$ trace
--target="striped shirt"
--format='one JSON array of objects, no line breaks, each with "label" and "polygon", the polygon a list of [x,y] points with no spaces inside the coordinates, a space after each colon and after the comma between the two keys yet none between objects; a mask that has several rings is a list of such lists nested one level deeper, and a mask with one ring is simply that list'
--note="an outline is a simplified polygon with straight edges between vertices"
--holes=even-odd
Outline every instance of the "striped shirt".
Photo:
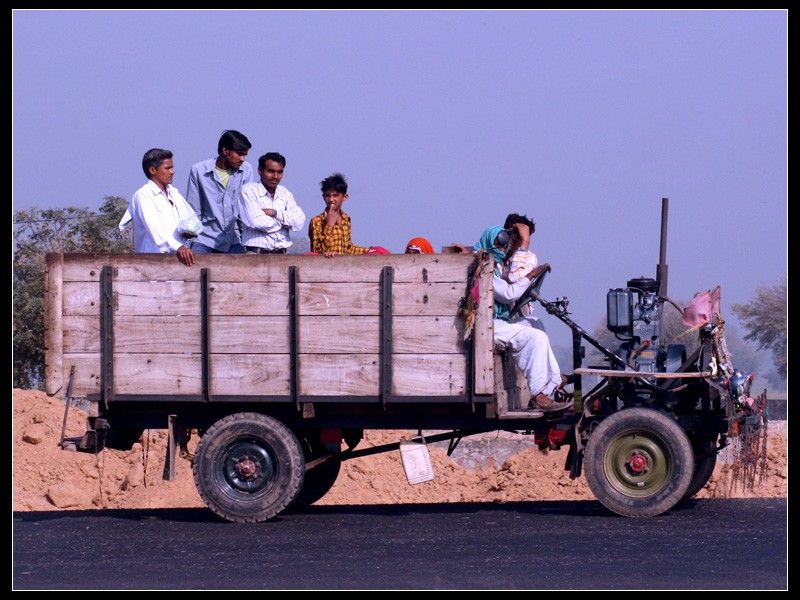
[{"label": "striped shirt", "polygon": [[[261,181],[243,184],[240,199],[240,215],[242,223],[242,245],[268,249],[288,249],[292,244],[290,231],[298,231],[302,229],[305,223],[305,214],[297,204],[293,196],[286,187],[280,185],[276,186],[275,197],[271,196]],[[264,213],[264,209],[272,209],[277,211],[277,215],[273,217],[268,216]]]},{"label": "striped shirt", "polygon": [[[519,248],[512,256],[508,264],[504,266],[502,275],[508,282],[512,284],[524,278],[530,272],[538,266],[538,258],[535,253],[527,249]],[[520,314],[525,317],[530,317],[536,319],[530,315],[534,310],[533,303],[529,303],[521,310]],[[526,285],[530,284],[529,280],[525,279]]]},{"label": "striped shirt", "polygon": [[520,248],[513,254],[509,263],[504,272],[504,274],[509,282],[513,283],[534,269],[538,266],[538,259],[535,253],[527,249]]}]

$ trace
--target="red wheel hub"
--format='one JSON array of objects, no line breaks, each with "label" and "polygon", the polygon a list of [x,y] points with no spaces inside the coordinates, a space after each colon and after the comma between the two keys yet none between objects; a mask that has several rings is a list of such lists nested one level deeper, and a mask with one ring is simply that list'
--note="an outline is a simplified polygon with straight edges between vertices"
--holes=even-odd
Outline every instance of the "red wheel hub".
[{"label": "red wheel hub", "polygon": [[639,474],[643,472],[647,469],[648,463],[647,458],[640,454],[633,454],[628,459],[627,463],[632,472]]},{"label": "red wheel hub", "polygon": [[236,470],[242,478],[251,478],[255,475],[257,470],[255,462],[249,459],[245,459],[238,462],[236,466]]}]

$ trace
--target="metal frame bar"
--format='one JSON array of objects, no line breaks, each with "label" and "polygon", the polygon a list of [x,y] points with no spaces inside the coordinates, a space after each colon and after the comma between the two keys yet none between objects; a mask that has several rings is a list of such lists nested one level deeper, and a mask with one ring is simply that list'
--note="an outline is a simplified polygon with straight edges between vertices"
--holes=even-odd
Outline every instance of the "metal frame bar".
[{"label": "metal frame bar", "polygon": [[113,268],[108,265],[103,267],[100,276],[100,296],[101,300],[100,313],[101,353],[101,381],[102,399],[107,410],[110,402],[114,400],[114,342],[113,311],[114,307],[113,296]]},{"label": "metal frame bar", "polygon": [[392,346],[393,324],[392,317],[393,311],[392,294],[393,276],[394,272],[392,266],[385,266],[381,272],[381,298],[380,333],[381,337],[380,344],[381,353],[380,374],[380,394],[382,403],[385,408],[387,403],[393,400],[392,393],[393,382],[392,357]]},{"label": "metal frame bar", "polygon": [[209,304],[208,299],[209,291],[209,276],[207,268],[202,268],[200,274],[201,312],[200,316],[201,322],[201,367],[202,371],[201,375],[202,397],[205,402],[211,402],[210,391],[210,356],[209,321]]},{"label": "metal frame bar", "polygon": [[474,411],[475,403],[475,396],[474,392],[475,384],[474,359],[475,345],[473,340],[475,336],[470,336],[468,340],[465,343],[466,348],[465,365],[466,370],[465,389],[465,399],[471,405]]},{"label": "metal frame bar", "polygon": [[290,401],[294,402],[298,410],[302,409],[298,392],[299,382],[298,359],[298,306],[297,283],[297,266],[290,266],[288,270],[289,282],[289,307],[290,317],[289,321],[290,333],[290,344],[289,348],[290,354]]}]

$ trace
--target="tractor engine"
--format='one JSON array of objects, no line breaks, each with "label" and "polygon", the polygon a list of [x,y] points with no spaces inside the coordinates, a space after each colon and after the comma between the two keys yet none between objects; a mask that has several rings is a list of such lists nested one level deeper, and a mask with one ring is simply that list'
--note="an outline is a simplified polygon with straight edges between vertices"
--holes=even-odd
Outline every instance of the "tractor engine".
[{"label": "tractor engine", "polygon": [[672,372],[680,366],[685,351],[682,345],[670,344],[666,348],[661,339],[661,321],[664,301],[658,296],[659,284],[655,279],[643,277],[629,280],[626,288],[610,289],[607,295],[607,327],[622,342],[617,352],[618,356],[639,372]]}]

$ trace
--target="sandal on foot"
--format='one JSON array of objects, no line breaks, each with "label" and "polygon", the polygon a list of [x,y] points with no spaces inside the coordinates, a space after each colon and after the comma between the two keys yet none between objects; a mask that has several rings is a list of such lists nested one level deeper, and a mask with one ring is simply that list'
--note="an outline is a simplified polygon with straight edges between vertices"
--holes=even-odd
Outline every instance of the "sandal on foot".
[{"label": "sandal on foot", "polygon": [[545,412],[552,412],[566,409],[573,405],[575,399],[570,399],[566,401],[558,401],[551,398],[542,393],[540,393],[530,399],[528,406],[529,409],[538,410]]}]

